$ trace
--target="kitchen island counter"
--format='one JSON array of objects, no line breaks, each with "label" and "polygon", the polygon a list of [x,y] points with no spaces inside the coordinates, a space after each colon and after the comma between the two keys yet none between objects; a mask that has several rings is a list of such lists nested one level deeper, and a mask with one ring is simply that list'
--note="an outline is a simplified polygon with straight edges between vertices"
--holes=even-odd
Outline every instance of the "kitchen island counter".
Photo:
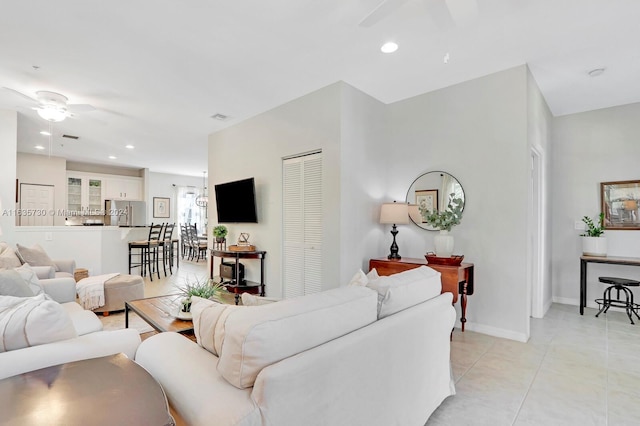
[{"label": "kitchen island counter", "polygon": [[128,274],[128,241],[143,240],[148,237],[148,227],[90,226],[16,226],[15,231],[15,241],[13,245],[17,243],[29,247],[39,243],[52,259],[74,259],[77,266],[88,269],[90,275],[96,275],[117,272],[124,274]]}]

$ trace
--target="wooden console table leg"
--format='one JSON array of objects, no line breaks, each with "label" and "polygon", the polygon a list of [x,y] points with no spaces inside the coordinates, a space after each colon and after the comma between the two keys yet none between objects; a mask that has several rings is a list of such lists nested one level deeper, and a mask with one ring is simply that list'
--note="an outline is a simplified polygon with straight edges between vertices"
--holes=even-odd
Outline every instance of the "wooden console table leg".
[{"label": "wooden console table leg", "polygon": [[467,283],[466,281],[462,283],[461,284],[460,298],[461,308],[461,331],[464,332],[466,320],[466,316],[467,296]]}]

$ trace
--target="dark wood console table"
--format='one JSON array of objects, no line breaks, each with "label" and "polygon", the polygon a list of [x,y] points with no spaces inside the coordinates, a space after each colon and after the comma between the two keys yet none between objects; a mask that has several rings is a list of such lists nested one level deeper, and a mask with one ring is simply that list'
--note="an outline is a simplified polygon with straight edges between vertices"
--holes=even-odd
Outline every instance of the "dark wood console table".
[{"label": "dark wood console table", "polygon": [[580,258],[580,314],[583,315],[586,304],[587,296],[587,263],[597,263],[619,265],[640,266],[640,258],[604,256],[590,256],[582,255]]},{"label": "dark wood console table", "polygon": [[466,321],[466,314],[467,296],[473,294],[474,290],[474,264],[470,263],[462,263],[458,266],[427,264],[426,259],[412,258],[403,258],[400,260],[389,260],[385,258],[379,259],[371,259],[369,263],[369,270],[375,268],[379,275],[389,275],[423,266],[427,266],[441,273],[442,289],[442,293],[450,291],[453,295],[453,303],[455,304],[460,294],[461,318],[461,328],[463,333]]},{"label": "dark wood console table", "polygon": [[[235,303],[238,304],[241,293],[246,292],[259,295],[265,297],[264,266],[264,260],[266,255],[266,251],[236,251],[211,249],[210,274],[210,278],[214,279],[214,257],[220,257],[223,263],[225,258],[231,258],[235,260],[235,273],[236,281],[222,283],[228,291],[235,294]],[[261,262],[260,283],[250,281],[238,282],[237,279],[240,275],[239,259],[260,259]]]}]

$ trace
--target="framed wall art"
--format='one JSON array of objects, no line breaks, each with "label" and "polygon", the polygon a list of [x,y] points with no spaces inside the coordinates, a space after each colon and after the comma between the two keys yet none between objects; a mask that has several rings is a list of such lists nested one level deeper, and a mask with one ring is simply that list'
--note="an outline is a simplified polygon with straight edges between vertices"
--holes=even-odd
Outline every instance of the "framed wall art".
[{"label": "framed wall art", "polygon": [[[430,211],[428,212],[438,211],[438,189],[431,189],[429,190],[415,190],[415,203],[418,207],[420,211]],[[423,218],[423,224],[425,222]]]},{"label": "framed wall art", "polygon": [[640,229],[640,217],[639,213],[640,195],[640,180],[631,180],[627,181],[607,182],[601,182],[601,211],[604,215],[604,229],[630,230],[636,230]]},{"label": "framed wall art", "polygon": [[153,218],[170,218],[170,198],[160,197],[153,197]]}]

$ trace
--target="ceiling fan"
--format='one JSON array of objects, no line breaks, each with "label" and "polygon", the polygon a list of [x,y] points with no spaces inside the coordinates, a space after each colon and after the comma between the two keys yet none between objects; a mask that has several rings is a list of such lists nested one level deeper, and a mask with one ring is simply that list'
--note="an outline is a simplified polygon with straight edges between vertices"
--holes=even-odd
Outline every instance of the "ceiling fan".
[{"label": "ceiling fan", "polygon": [[[478,0],[423,0],[428,12],[440,28],[447,29],[456,26],[456,24],[474,17],[478,15]],[[383,0],[377,6],[360,21],[359,26],[367,28],[376,24],[395,12],[410,0]]]},{"label": "ceiling fan", "polygon": [[36,105],[31,108],[37,111],[38,115],[45,120],[52,122],[58,122],[62,121],[67,117],[73,117],[76,112],[89,112],[95,110],[94,106],[87,104],[69,104],[66,96],[55,92],[47,91],[36,91],[36,99],[13,89],[4,87],[2,88],[30,101],[30,103]]}]

